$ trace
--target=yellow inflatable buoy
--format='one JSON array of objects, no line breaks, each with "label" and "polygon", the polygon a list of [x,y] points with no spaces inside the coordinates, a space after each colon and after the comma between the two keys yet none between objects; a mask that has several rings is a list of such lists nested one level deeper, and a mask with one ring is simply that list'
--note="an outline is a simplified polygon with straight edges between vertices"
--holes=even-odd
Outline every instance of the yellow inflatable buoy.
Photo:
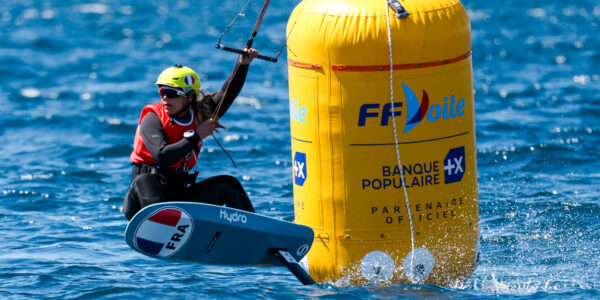
[{"label": "yellow inflatable buoy", "polygon": [[[287,30],[292,156],[294,167],[294,201],[296,223],[311,226],[315,231],[315,240],[307,258],[311,277],[320,282],[345,278],[356,284],[370,281],[424,283],[447,285],[466,279],[473,271],[476,263],[479,228],[470,26],[465,9],[458,0],[368,0],[304,0],[292,11]],[[405,9],[406,13],[391,8],[395,5]]]}]

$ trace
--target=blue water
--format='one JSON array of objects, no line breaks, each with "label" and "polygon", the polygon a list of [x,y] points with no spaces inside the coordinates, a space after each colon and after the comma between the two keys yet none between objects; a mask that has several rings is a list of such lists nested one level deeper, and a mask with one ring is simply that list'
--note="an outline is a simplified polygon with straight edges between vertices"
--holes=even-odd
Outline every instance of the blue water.
[{"label": "blue water", "polygon": [[[285,268],[226,267],[171,263],[142,256],[125,245],[123,237],[126,221],[122,213],[122,198],[129,184],[129,155],[140,107],[157,99],[153,82],[162,69],[177,62],[190,66],[201,72],[203,87],[215,91],[231,70],[234,55],[213,49],[214,43],[245,1],[139,1],[96,0],[63,1],[3,0],[0,8],[0,244],[0,298],[225,298],[432,298],[465,297],[600,298],[600,63],[600,3],[592,0],[560,1],[511,0],[507,1],[465,1],[472,25],[481,228],[481,262],[469,280],[460,286],[444,287],[396,284],[385,286],[349,286],[333,282],[303,288]],[[203,163],[200,177],[229,173],[241,179],[260,214],[293,220],[291,157],[286,63],[254,62],[242,95],[222,121],[230,129],[219,136],[240,167],[235,169],[214,142],[208,142],[201,156]],[[266,54],[275,54],[283,41],[287,18],[298,1],[272,1],[255,46]],[[238,45],[250,31],[259,3],[254,3],[243,20],[225,40]]]}]

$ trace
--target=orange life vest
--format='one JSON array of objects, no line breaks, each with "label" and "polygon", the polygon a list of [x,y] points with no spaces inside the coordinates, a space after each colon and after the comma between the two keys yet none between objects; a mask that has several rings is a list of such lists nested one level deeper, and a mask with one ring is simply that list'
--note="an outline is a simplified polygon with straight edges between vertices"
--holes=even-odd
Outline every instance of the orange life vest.
[{"label": "orange life vest", "polygon": [[[130,156],[132,163],[139,164],[155,164],[157,163],[145,146],[143,139],[139,131],[139,126],[144,118],[148,113],[153,112],[158,116],[160,120],[167,139],[167,144],[172,144],[177,142],[184,138],[183,133],[188,130],[195,130],[197,127],[194,114],[192,111],[192,119],[189,124],[181,124],[171,119],[169,115],[165,110],[161,102],[147,105],[142,110],[134,140],[134,149]],[[169,167],[172,168],[177,168],[187,172],[195,166],[199,151],[190,151],[190,153],[184,158]],[[200,141],[199,148],[203,144]]]}]

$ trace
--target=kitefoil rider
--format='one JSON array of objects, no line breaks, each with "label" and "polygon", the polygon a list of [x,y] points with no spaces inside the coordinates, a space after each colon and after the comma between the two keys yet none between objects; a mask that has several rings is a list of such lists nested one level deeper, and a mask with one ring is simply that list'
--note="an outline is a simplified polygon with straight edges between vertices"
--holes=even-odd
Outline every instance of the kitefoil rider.
[{"label": "kitefoil rider", "polygon": [[[162,101],[147,105],[142,110],[134,140],[134,149],[130,156],[132,164],[132,177],[130,186],[124,200],[123,210],[126,217],[130,219],[142,208],[152,204],[169,201],[188,201],[222,205],[247,211],[254,212],[253,206],[240,182],[234,177],[226,175],[212,177],[196,183],[197,172],[190,173],[196,166],[199,153],[204,140],[214,132],[216,128],[224,128],[218,121],[229,108],[243,87],[250,63],[258,56],[258,51],[251,48],[243,50],[246,54],[240,56],[232,73],[217,93],[205,95],[199,101],[200,91],[200,80],[196,72],[188,67],[177,65],[165,69],[159,76],[156,83]],[[212,118],[215,109],[218,113]]]}]

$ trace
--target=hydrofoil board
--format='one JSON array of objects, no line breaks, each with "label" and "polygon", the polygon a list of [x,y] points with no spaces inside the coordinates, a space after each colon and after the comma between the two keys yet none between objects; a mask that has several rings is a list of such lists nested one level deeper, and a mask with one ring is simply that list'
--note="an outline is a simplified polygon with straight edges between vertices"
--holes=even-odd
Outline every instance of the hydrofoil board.
[{"label": "hydrofoil board", "polygon": [[125,238],[128,245],[140,253],[152,257],[169,260],[231,265],[258,265],[263,266],[284,265],[305,284],[315,283],[296,261],[303,258],[310,249],[315,234],[310,227],[232,208],[207,204],[187,202],[167,202],[148,206],[139,211],[130,221],[125,232]]}]

